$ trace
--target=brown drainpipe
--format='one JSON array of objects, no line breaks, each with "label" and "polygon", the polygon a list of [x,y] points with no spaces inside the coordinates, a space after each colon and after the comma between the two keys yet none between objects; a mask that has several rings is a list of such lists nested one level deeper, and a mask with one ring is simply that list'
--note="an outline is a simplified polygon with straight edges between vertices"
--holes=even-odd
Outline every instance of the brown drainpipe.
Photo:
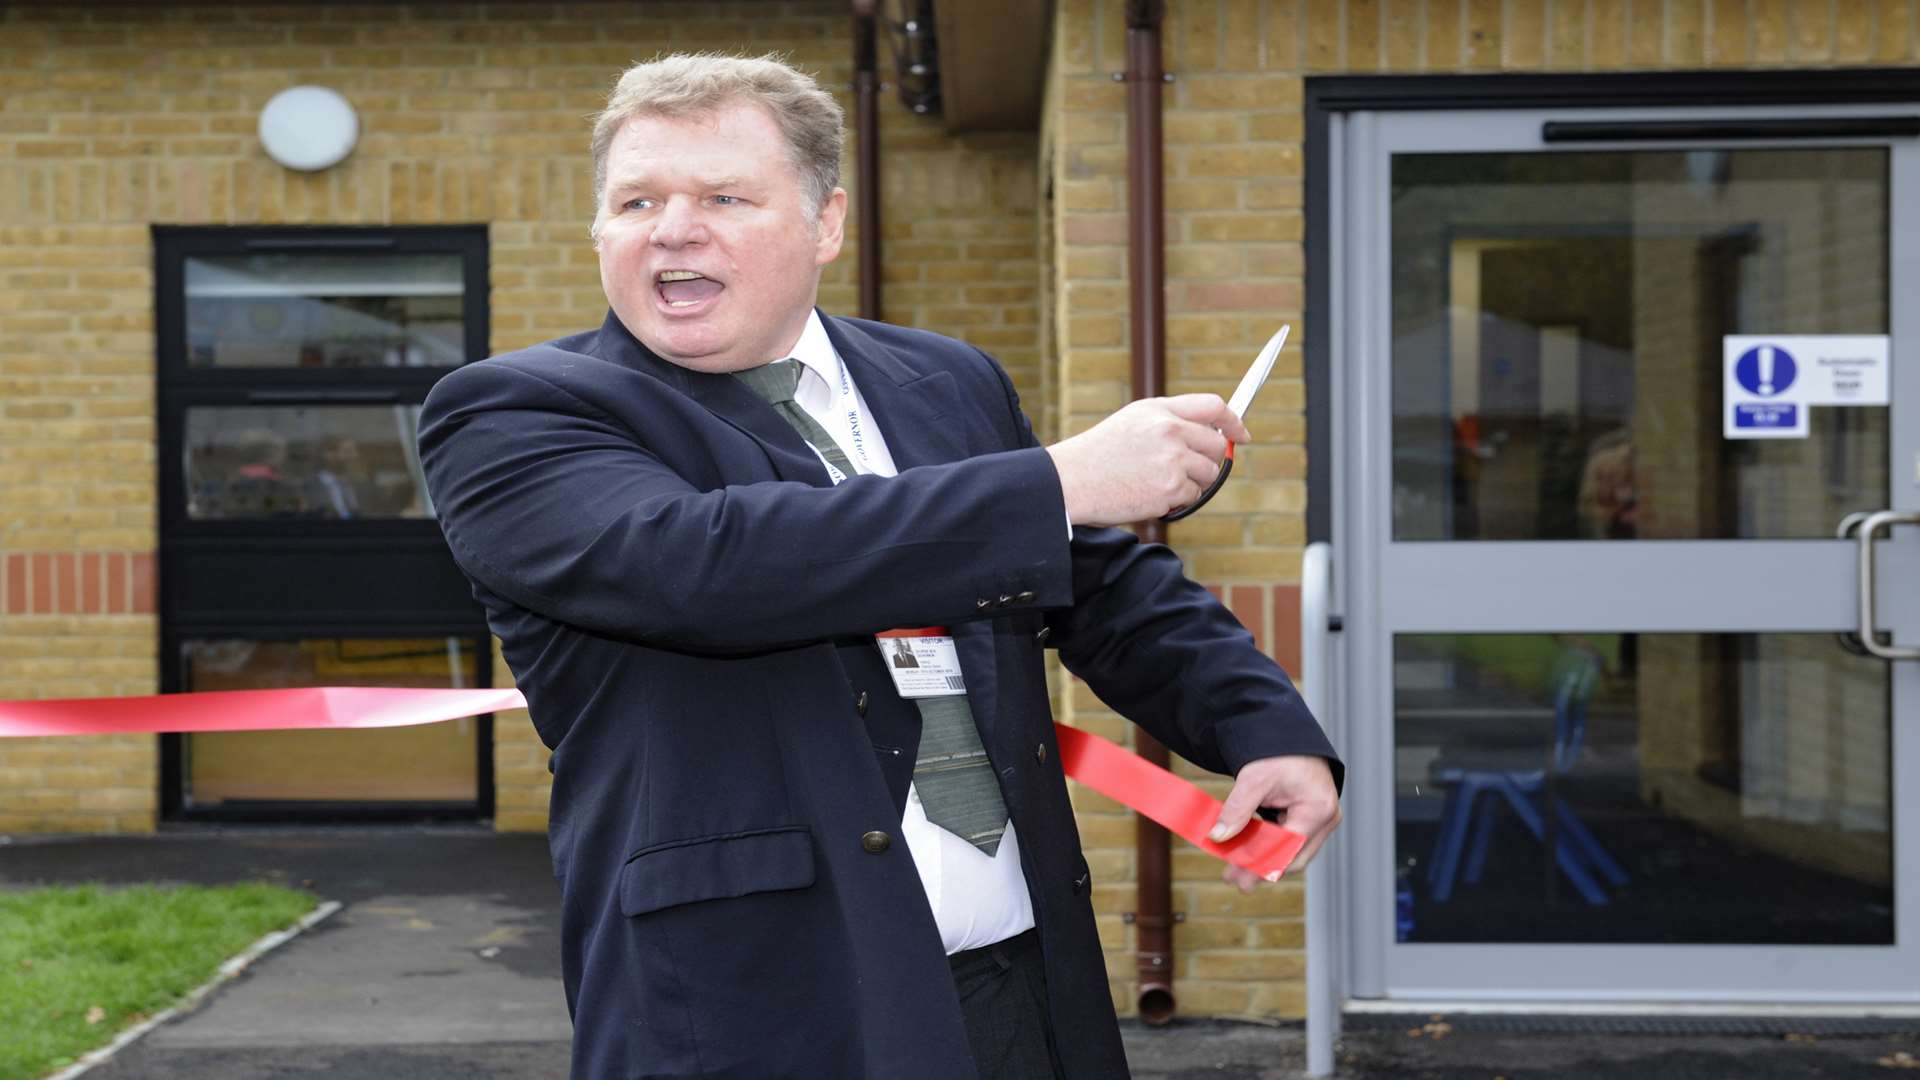
[{"label": "brown drainpipe", "polygon": [[[1126,0],[1128,66],[1123,78],[1127,86],[1128,150],[1129,270],[1131,325],[1131,389],[1134,399],[1165,394],[1165,351],[1162,90],[1165,77],[1161,64],[1160,27],[1164,12],[1164,0]],[[1167,1024],[1175,1014],[1169,839],[1166,829],[1142,816],[1136,816],[1137,909],[1135,913],[1139,1016],[1149,1025]],[[1136,728],[1136,747],[1141,757],[1164,767],[1168,761],[1167,749],[1144,731]],[[1136,527],[1143,541],[1164,543],[1165,527],[1157,520]]]},{"label": "brown drainpipe", "polygon": [[878,98],[876,55],[875,0],[852,0],[854,50],[857,159],[857,222],[860,240],[858,251],[859,314],[863,319],[882,319],[881,271],[881,248]]}]

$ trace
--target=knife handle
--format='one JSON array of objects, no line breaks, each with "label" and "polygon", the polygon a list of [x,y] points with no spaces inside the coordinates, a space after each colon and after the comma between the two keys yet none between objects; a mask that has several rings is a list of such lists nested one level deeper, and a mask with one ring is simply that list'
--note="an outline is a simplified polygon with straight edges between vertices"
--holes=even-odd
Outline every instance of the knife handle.
[{"label": "knife handle", "polygon": [[1167,523],[1177,522],[1189,516],[1207,504],[1215,495],[1230,475],[1233,465],[1235,444],[1230,441],[1216,478],[1192,503],[1174,510],[1163,516],[1160,520]]}]

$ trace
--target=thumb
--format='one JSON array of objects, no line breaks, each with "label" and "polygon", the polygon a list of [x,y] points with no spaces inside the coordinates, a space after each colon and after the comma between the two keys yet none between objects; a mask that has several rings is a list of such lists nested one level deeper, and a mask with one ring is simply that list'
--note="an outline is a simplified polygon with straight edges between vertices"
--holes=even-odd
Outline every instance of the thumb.
[{"label": "thumb", "polygon": [[1246,825],[1260,805],[1264,791],[1255,782],[1243,775],[1235,783],[1223,805],[1221,813],[1207,838],[1216,843],[1225,842],[1239,833]]},{"label": "thumb", "polygon": [[1232,417],[1223,399],[1216,394],[1206,393],[1191,393],[1167,397],[1161,400],[1166,410],[1183,419],[1211,426],[1219,423],[1222,416]]}]

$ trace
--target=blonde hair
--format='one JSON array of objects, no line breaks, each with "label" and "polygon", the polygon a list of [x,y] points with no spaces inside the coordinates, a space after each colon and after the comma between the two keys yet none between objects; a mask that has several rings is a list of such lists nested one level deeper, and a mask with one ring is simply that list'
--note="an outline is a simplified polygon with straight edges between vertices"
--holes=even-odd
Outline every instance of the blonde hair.
[{"label": "blonde hair", "polygon": [[844,114],[837,102],[808,75],[786,64],[775,54],[751,57],[706,53],[668,55],[634,65],[622,74],[594,125],[592,139],[596,236],[603,213],[609,149],[616,134],[627,121],[639,117],[685,118],[706,115],[735,103],[755,104],[765,109],[787,140],[790,161],[799,176],[815,216],[839,183]]}]

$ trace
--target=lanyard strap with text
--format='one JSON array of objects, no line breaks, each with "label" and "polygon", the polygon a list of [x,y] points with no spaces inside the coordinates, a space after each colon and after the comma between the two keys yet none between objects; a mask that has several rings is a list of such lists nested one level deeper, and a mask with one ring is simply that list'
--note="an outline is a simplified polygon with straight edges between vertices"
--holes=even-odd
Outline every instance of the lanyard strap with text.
[{"label": "lanyard strap with text", "polygon": [[[863,417],[860,411],[859,402],[849,379],[845,362],[841,361],[838,367],[839,401],[844,403],[844,413],[852,451],[849,462],[858,462],[856,467],[867,473],[874,471],[865,446]],[[848,478],[831,462],[826,453],[801,432],[801,437],[820,460],[833,484],[837,486]],[[793,403],[794,407],[807,411],[796,399]],[[802,371],[811,370],[801,363]],[[828,438],[832,438],[833,432],[827,431]],[[847,450],[836,445],[836,449]],[[836,402],[836,408],[842,407]]]}]

